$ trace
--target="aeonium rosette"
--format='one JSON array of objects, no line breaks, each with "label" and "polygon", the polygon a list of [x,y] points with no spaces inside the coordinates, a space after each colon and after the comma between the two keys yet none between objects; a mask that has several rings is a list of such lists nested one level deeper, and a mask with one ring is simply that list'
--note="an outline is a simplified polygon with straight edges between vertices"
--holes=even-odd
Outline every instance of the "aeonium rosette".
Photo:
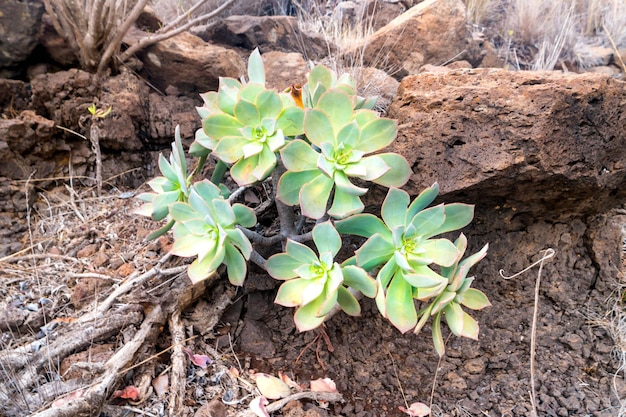
[{"label": "aeonium rosette", "polygon": [[170,215],[176,223],[173,228],[175,241],[172,250],[173,254],[186,257],[197,256],[188,269],[189,278],[195,283],[206,278],[218,268],[222,263],[226,265],[229,281],[235,285],[242,285],[246,275],[248,261],[252,250],[252,246],[244,234],[237,226],[248,227],[254,226],[257,220],[253,210],[241,204],[230,204],[222,195],[219,188],[209,181],[205,180],[195,184],[191,189],[188,202],[177,202],[170,205]]},{"label": "aeonium rosette", "polygon": [[[300,204],[303,214],[310,218],[319,219],[326,213],[335,218],[343,218],[363,210],[364,206],[359,198],[368,190],[352,183],[350,178],[370,181],[385,186],[401,186],[408,180],[411,170],[406,160],[400,155],[393,153],[368,154],[381,150],[393,141],[397,132],[396,122],[390,119],[382,118],[374,111],[367,109],[353,110],[353,98],[340,89],[334,88],[326,91],[320,96],[315,108],[307,110],[304,119],[304,132],[308,141],[297,139],[290,142],[281,150],[281,157],[287,172],[283,174],[279,182],[277,197],[287,205]],[[333,199],[330,209],[326,211],[331,194]]]},{"label": "aeonium rosette", "polygon": [[354,265],[341,265],[333,260],[341,248],[341,239],[331,222],[317,224],[312,231],[313,240],[319,252],[319,257],[309,246],[290,240],[286,243],[285,252],[274,255],[267,260],[266,267],[270,275],[276,279],[285,281],[278,291],[275,302],[286,307],[298,307],[293,318],[299,331],[311,330],[322,324],[326,317],[337,304],[349,315],[360,315],[360,306],[354,295],[348,288],[359,291],[369,297],[374,297],[376,290],[375,281],[361,268]]},{"label": "aeonium rosette", "polygon": [[[390,189],[381,209],[382,220],[372,214],[358,214],[336,223],[338,232],[362,236],[369,239],[356,252],[356,263],[368,271],[380,267],[376,276],[378,289],[376,300],[378,310],[402,332],[413,330],[418,333],[430,315],[435,316],[434,332],[439,329],[440,311],[447,312],[448,323],[453,322],[451,328],[456,335],[473,337],[477,334],[470,319],[458,311],[457,305],[451,302],[462,303],[467,294],[469,308],[481,308],[488,305],[475,290],[467,292],[471,279],[466,280],[467,269],[486,254],[486,246],[479,256],[470,257],[468,261],[459,262],[465,248],[463,235],[455,244],[446,238],[434,238],[440,234],[460,229],[470,223],[473,217],[473,206],[456,203],[426,208],[437,197],[439,186],[435,184],[422,192],[412,203],[407,192],[394,188]],[[413,299],[424,301],[434,299],[433,303],[418,313]],[[436,345],[438,352],[442,353],[443,345]],[[439,272],[435,271],[431,266],[438,266]]]}]

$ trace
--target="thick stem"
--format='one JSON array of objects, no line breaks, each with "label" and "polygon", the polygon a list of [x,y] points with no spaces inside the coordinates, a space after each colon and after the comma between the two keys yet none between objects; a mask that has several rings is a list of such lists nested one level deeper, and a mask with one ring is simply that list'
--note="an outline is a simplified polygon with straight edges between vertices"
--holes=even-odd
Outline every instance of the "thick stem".
[{"label": "thick stem", "polygon": [[280,160],[278,160],[275,170],[272,176],[272,182],[274,198],[280,224],[280,234],[285,237],[295,236],[297,232],[296,229],[296,219],[292,208],[281,202],[277,197],[278,183],[281,176],[286,170],[284,166]]}]

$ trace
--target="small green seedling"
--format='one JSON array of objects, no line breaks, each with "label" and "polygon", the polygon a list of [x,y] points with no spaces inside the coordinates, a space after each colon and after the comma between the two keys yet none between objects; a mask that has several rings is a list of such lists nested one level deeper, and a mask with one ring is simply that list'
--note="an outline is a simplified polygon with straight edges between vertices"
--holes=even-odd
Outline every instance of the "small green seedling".
[{"label": "small green seedling", "polygon": [[[463,234],[454,242],[438,236],[467,226],[473,218],[473,207],[465,204],[441,204],[429,208],[440,190],[435,183],[411,202],[408,194],[400,189],[412,175],[409,165],[401,155],[383,151],[397,136],[397,123],[372,111],[377,99],[358,97],[353,79],[347,73],[340,77],[321,64],[312,69],[306,84],[278,92],[266,88],[264,67],[259,52],[255,50],[249,58],[247,79],[221,78],[218,92],[203,93],[204,105],[197,109],[203,121],[188,152],[200,159],[194,172],[198,174],[210,155],[217,160],[211,179],[192,183],[177,128],[170,158],[160,157],[159,167],[163,175],[148,182],[153,192],[139,195],[146,203],[140,211],[156,220],[166,220],[167,224],[152,234],[153,238],[174,228],[173,254],[197,258],[189,266],[189,277],[194,283],[213,274],[220,265],[225,265],[229,280],[236,285],[242,285],[251,261],[282,282],[275,300],[277,304],[296,308],[295,323],[300,331],[317,328],[338,307],[350,315],[360,315],[359,294],[375,299],[380,312],[402,332],[419,332],[431,316],[435,348],[441,356],[444,350],[440,324],[444,316],[453,334],[476,339],[479,325],[461,308],[480,309],[490,305],[484,293],[469,287],[474,279],[467,277],[468,269],[485,256],[487,247],[462,260],[468,242]],[[225,198],[232,193],[223,182],[227,172],[239,186],[248,187],[272,179],[280,229],[272,236],[259,235],[256,216],[252,209]],[[379,216],[365,213],[362,198],[369,182],[390,188]],[[337,259],[342,247],[342,233],[367,238],[351,258]],[[284,251],[264,259],[259,253],[275,252],[282,244]],[[311,240],[318,252],[306,245]]]}]

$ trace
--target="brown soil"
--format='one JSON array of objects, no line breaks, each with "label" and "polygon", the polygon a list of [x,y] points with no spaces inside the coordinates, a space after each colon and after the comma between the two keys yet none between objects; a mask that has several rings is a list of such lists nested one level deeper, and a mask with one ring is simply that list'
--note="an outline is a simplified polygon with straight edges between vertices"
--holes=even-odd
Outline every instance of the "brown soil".
[{"label": "brown soil", "polygon": [[[189,307],[176,301],[190,287],[184,274],[155,275],[119,298],[96,328],[111,326],[112,332],[72,333],[80,317],[95,310],[103,300],[137,273],[151,270],[169,249],[169,238],[146,244],[141,240],[155,225],[132,214],[137,202],[116,194],[97,200],[88,190],[70,197],[65,188],[43,194],[30,218],[31,235],[22,235],[24,251],[0,260],[0,331],[1,359],[4,384],[0,388],[0,416],[26,415],[49,408],[51,402],[78,388],[86,390],[102,376],[102,364],[129,343],[157,306],[167,312],[133,357],[134,369],[124,366],[114,390],[129,385],[146,388],[139,404],[113,397],[109,391],[101,416],[125,415],[131,408],[155,415],[167,415],[169,396],[159,397],[149,383],[160,374],[170,374],[170,380],[184,389],[179,415],[213,416],[242,415],[250,399],[251,372],[285,373],[305,387],[312,378],[329,377],[335,382],[344,402],[294,401],[273,416],[403,416],[398,407],[418,401],[432,404],[433,416],[530,416],[530,349],[536,268],[512,280],[503,280],[497,271],[514,274],[539,258],[541,251],[551,246],[557,255],[545,263],[539,293],[535,376],[539,416],[617,416],[620,407],[613,390],[613,375],[620,364],[611,355],[615,343],[603,325],[609,320],[620,267],[624,271],[620,257],[621,228],[626,222],[626,215],[614,212],[591,219],[571,219],[561,222],[527,222],[507,208],[479,207],[473,227],[465,231],[475,250],[489,241],[489,256],[477,266],[475,286],[488,294],[493,306],[475,314],[481,326],[479,342],[451,337],[447,339],[446,354],[440,361],[433,349],[428,326],[420,336],[402,335],[379,315],[373,302],[364,299],[362,318],[353,318],[339,313],[318,332],[298,333],[293,324],[292,311],[272,304],[277,284],[259,271],[252,271],[244,288],[236,289],[219,280],[187,297]],[[214,361],[204,370],[185,359],[182,377],[177,383],[172,367],[181,344],[198,354],[206,354]],[[70,334],[88,338],[89,344],[54,355],[46,353],[45,345],[71,344]],[[21,346],[37,346],[20,368],[13,359]],[[181,305],[185,307],[179,326],[171,318]],[[615,388],[623,399],[625,386],[618,377]],[[175,258],[160,267],[166,270],[180,264]],[[37,376],[26,384],[25,375],[34,368]]]}]

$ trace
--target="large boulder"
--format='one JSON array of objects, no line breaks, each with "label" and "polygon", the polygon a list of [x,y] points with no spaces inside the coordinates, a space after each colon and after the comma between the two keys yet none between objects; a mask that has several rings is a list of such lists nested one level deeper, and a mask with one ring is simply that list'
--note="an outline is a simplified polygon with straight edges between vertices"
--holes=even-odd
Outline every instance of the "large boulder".
[{"label": "large boulder", "polygon": [[43,3],[39,0],[3,0],[0,12],[0,78],[11,78],[17,76],[22,75],[23,71],[22,65],[27,59],[37,45],[38,41],[39,32],[41,28],[41,20],[44,10]]},{"label": "large boulder", "polygon": [[252,50],[258,47],[261,52],[275,51],[290,52],[299,51],[309,59],[320,59],[336,48],[320,35],[306,32],[301,29],[296,18],[289,16],[229,16],[206,27],[193,30],[194,34],[209,42]]},{"label": "large boulder", "polygon": [[575,75],[556,72],[512,72],[496,69],[475,69],[421,74],[404,78],[389,111],[389,116],[398,119],[400,126],[398,138],[392,148],[406,156],[414,171],[407,188],[413,194],[436,181],[440,184],[442,193],[514,211],[518,219],[525,216],[554,218],[566,215],[592,215],[601,213],[623,201],[626,196],[624,184],[626,177],[626,83],[605,76],[594,74]]},{"label": "large boulder", "polygon": [[232,50],[205,42],[200,38],[189,33],[184,32],[165,40],[157,43],[139,51],[137,55],[143,63],[143,75],[162,92],[172,88],[183,94],[196,94],[218,89],[219,77],[231,77],[238,78],[245,73],[245,66],[242,58]]},{"label": "large boulder", "polygon": [[385,70],[399,79],[411,74],[417,74],[420,68],[426,64],[441,65],[457,58],[467,49],[466,32],[466,9],[462,0],[427,0],[408,10],[377,31],[352,50],[348,54],[362,53],[364,65],[373,66]]}]

